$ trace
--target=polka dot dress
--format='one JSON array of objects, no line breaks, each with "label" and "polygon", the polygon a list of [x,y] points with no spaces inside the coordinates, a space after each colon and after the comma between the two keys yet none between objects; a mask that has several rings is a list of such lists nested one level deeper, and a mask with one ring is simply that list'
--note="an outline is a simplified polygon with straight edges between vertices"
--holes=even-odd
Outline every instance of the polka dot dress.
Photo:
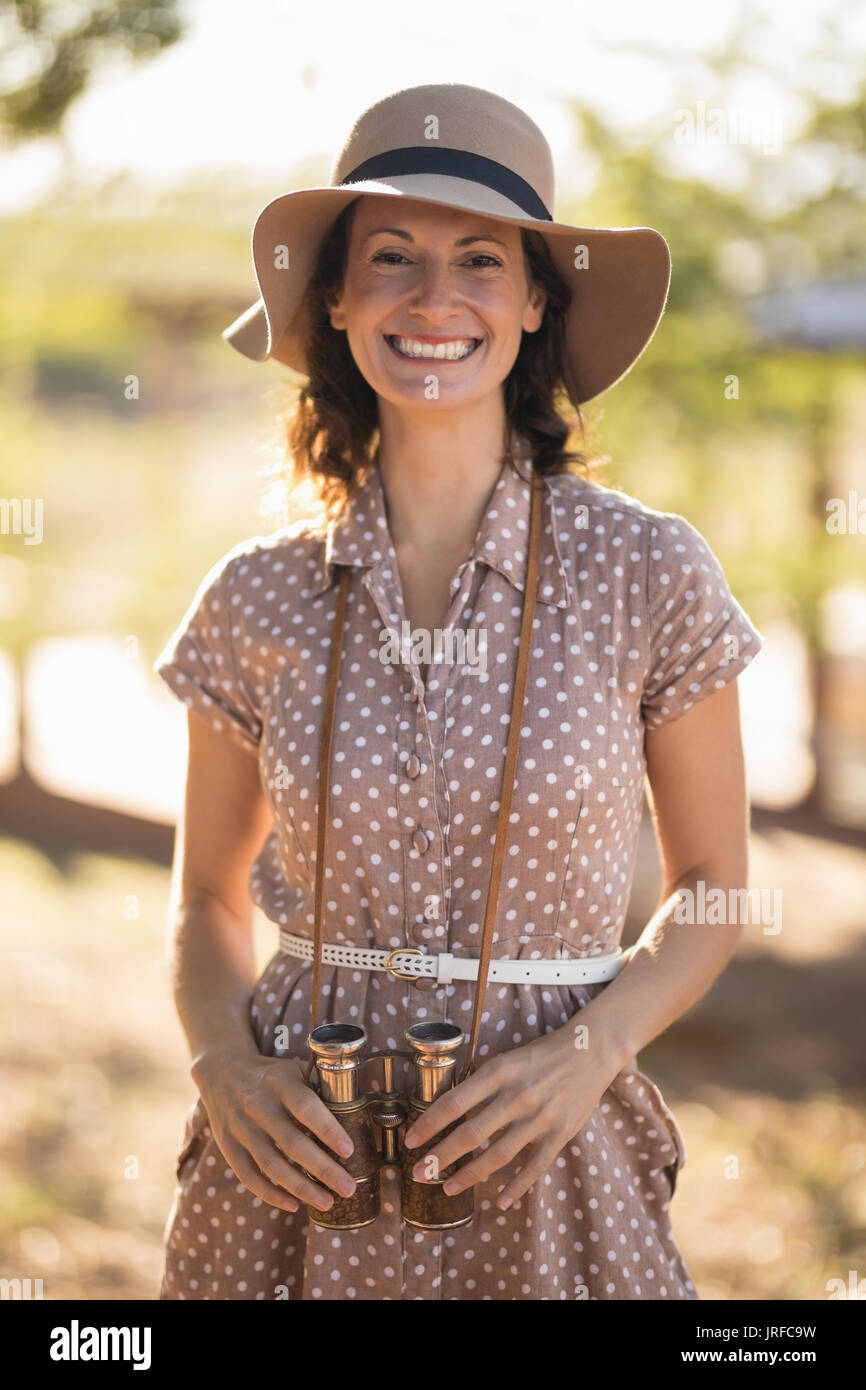
[{"label": "polka dot dress", "polygon": [[[318,748],[337,585],[331,561],[352,565],[333,744],[324,939],[380,949],[405,945],[478,957],[507,738],[525,581],[532,466],[525,450],[504,463],[470,555],[453,576],[447,627],[465,634],[465,647],[434,649],[425,687],[409,641],[388,661],[383,639],[407,621],[378,467],[374,464],[342,519],[322,539],[304,522],[238,544],[211,569],[154,669],[193,711],[256,758],[275,821],[251,872],[250,894],[270,920],[297,934],[313,937]],[[543,532],[525,709],[493,955],[532,959],[599,955],[618,947],[629,899],[644,792],[644,728],[664,725],[734,679],[759,652],[763,639],[732,596],[717,558],[691,523],[574,475],[558,474],[543,481]],[[529,1151],[475,1187],[474,1222],[451,1231],[422,1232],[401,1223],[397,1170],[383,1168],[381,1217],[358,1231],[332,1232],[259,1200],[240,1183],[217,1149],[201,1099],[187,1117],[167,1231],[161,1299],[452,1300],[697,1299],[672,1235],[669,1208],[686,1151],[675,1119],[651,1079],[631,1064],[619,1073],[586,1123],[527,1194],[501,1213],[495,1199]],[[322,966],[322,1017],[364,1024],[371,1049],[401,1048],[406,1026],[446,1018],[469,1028],[475,984],[461,981],[427,992],[378,972]],[[601,986],[488,986],[476,1063],[560,1028],[601,990]],[[276,952],[253,990],[250,1021],[263,1054],[306,1057],[312,965]],[[371,1065],[365,1085],[379,1085]]]}]

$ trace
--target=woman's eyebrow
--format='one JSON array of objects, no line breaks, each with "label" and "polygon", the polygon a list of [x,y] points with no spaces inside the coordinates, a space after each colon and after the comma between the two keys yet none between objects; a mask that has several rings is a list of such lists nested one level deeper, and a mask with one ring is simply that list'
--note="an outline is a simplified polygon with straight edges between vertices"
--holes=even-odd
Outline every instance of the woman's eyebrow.
[{"label": "woman's eyebrow", "polygon": [[[368,232],[364,238],[364,243],[375,235],[386,234],[399,237],[411,243],[415,239],[405,230],[389,227],[379,227]],[[471,235],[461,238],[455,242],[455,246],[462,247],[477,241],[488,241],[496,243],[507,250],[506,243],[494,236],[485,234],[486,235]]]}]

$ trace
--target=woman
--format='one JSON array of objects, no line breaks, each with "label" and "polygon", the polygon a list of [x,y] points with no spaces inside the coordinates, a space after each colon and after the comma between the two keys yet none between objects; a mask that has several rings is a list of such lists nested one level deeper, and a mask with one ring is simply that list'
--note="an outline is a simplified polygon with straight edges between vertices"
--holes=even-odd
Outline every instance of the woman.
[{"label": "woman", "polygon": [[[685,1155],[681,1133],[658,1088],[635,1065],[635,1055],[705,992],[736,948],[736,923],[710,930],[676,920],[679,890],[746,885],[747,807],[735,680],[762,643],[695,528],[592,481],[565,449],[569,428],[553,400],[561,387],[575,408],[622,378],[660,321],[670,276],[665,239],[651,229],[582,229],[552,222],[553,171],[542,132],[520,110],[496,95],[456,84],[403,91],[361,116],[325,190],[299,190],[267,205],[252,238],[262,298],[223,335],[258,361],[271,357],[308,375],[290,441],[298,467],[320,485],[329,523],[304,522],[238,544],[207,575],[155,669],[190,707],[187,792],[179,838],[174,900],[176,998],[200,1095],[187,1120],[160,1297],[168,1299],[694,1299],[699,1297],[674,1242],[668,1209]],[[405,1137],[423,1156],[419,1178],[454,1165],[457,1190],[473,1188],[471,1224],[430,1232],[403,1223],[396,1169],[382,1169],[382,1214],[366,1228],[334,1232],[307,1217],[356,1189],[339,1160],[347,1133],[317,1094],[304,1084],[312,1006],[317,767],[339,565],[350,568],[332,749],[323,939],[330,947],[422,951],[446,981],[459,963],[478,971],[528,566],[526,555],[535,475],[544,508],[517,772],[492,939],[494,962],[519,961],[529,983],[496,983],[491,977],[477,1036],[477,1068],[436,1101]],[[321,963],[321,1017],[364,1026],[369,1050],[400,1048],[411,1024],[444,1019],[468,1023],[477,983],[406,979],[400,971]],[[665,878],[660,906],[632,950],[619,954],[647,774]],[[251,897],[279,927],[281,947],[258,980],[254,979]],[[433,643],[395,658],[383,639],[409,628],[416,637],[453,629],[465,639],[462,656]]]}]

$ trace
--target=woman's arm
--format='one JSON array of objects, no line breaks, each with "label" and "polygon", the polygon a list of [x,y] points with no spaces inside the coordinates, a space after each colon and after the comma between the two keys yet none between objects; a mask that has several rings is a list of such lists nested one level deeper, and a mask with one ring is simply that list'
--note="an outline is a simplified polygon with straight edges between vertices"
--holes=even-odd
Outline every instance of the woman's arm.
[{"label": "woman's arm", "polygon": [[[314,1140],[347,1154],[352,1150],[352,1140],[313,1090],[305,1085],[298,1061],[261,1055],[250,1024],[250,998],[255,978],[252,904],[248,889],[249,872],[274,820],[262,789],[257,760],[191,711],[188,715],[189,749],[185,800],[177,835],[171,900],[173,985],[176,1008],[193,1058],[190,1070],[205,1105],[213,1136],[227,1163],[250,1191],[284,1210],[297,1211],[298,1199],[325,1210],[334,1203],[328,1187],[347,1196],[354,1192],[355,1182]],[[309,1179],[301,1169],[319,1178],[322,1185]]]},{"label": "woman's arm", "polygon": [[580,1022],[602,1030],[602,1045],[625,1064],[704,995],[732,956],[745,923],[717,924],[675,922],[673,914],[679,888],[698,892],[697,883],[727,892],[747,887],[749,815],[742,748],[737,683],[733,681],[674,721],[646,733],[645,744],[652,816],[662,860],[663,882],[659,906],[636,943],[624,953],[625,965],[611,983],[580,1012]]},{"label": "woman's arm", "polygon": [[199,1057],[217,1050],[258,1053],[249,1022],[249,1000],[255,977],[252,904],[248,889],[249,872],[273,821],[262,787],[256,759],[190,711],[188,715],[188,759],[184,803],[177,830],[170,910],[172,933],[172,980],[176,1007],[189,1047],[194,1070]]}]

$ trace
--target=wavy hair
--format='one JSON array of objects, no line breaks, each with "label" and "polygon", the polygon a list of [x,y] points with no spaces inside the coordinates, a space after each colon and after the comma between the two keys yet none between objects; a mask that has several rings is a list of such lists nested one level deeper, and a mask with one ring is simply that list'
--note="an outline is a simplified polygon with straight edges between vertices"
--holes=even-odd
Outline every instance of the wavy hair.
[{"label": "wavy hair", "polygon": [[[285,462],[288,503],[298,491],[311,492],[324,510],[324,521],[343,510],[372,461],[378,438],[377,396],[356,365],[345,332],[332,328],[327,306],[329,297],[340,290],[345,273],[352,224],[358,203],[356,198],[342,210],[320,245],[303,303],[308,374],[293,403],[278,414],[279,443]],[[503,385],[505,410],[511,440],[517,435],[529,444],[536,473],[567,472],[594,478],[602,464],[596,456],[567,447],[577,431],[586,444],[586,430],[566,348],[565,325],[572,292],[555,265],[544,238],[537,232],[521,229],[527,277],[541,285],[548,295],[542,323],[536,332],[523,334],[517,357]]]}]

